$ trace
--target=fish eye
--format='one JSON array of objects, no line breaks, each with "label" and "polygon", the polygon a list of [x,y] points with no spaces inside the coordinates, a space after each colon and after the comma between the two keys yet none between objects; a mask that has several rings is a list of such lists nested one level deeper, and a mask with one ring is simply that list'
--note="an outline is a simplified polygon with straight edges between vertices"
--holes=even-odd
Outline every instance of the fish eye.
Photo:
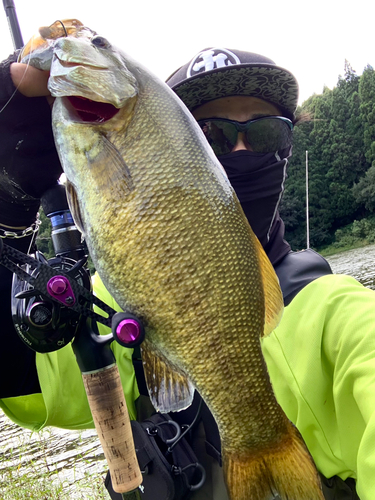
[{"label": "fish eye", "polygon": [[104,37],[100,36],[96,36],[91,39],[91,43],[95,46],[99,48],[108,48],[111,46],[109,42]]}]

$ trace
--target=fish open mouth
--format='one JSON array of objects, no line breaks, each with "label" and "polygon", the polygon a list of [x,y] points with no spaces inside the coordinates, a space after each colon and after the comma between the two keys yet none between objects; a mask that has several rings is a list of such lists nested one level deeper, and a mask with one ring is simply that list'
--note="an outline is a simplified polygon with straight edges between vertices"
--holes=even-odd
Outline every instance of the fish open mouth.
[{"label": "fish open mouth", "polygon": [[120,110],[111,104],[107,103],[93,101],[89,99],[77,96],[69,96],[67,98],[74,109],[80,120],[84,122],[97,123],[102,123],[107,121],[111,119],[111,118]]}]

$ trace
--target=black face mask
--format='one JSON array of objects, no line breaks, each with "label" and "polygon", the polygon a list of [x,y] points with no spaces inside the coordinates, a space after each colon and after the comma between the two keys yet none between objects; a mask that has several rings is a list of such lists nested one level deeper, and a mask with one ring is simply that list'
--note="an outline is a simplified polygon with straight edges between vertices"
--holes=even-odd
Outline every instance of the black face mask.
[{"label": "black face mask", "polygon": [[249,151],[241,150],[217,157],[224,168],[253,230],[272,262],[274,264],[290,251],[290,246],[283,240],[284,232],[284,225],[279,216],[278,208],[284,189],[288,159],[290,150],[279,153],[254,153]]}]

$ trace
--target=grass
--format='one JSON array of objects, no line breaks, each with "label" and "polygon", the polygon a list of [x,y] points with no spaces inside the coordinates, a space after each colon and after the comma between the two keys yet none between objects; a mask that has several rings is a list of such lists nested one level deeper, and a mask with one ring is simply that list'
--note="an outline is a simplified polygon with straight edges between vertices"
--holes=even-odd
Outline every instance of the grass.
[{"label": "grass", "polygon": [[375,243],[375,216],[371,216],[359,220],[355,220],[350,224],[341,228],[336,230],[334,234],[334,242],[326,247],[317,249],[319,253],[324,256],[328,256],[350,250],[367,246]]},{"label": "grass", "polygon": [[3,438],[0,442],[0,500],[111,500],[104,484],[106,466],[102,454],[95,445],[96,437],[87,436],[82,439],[82,433],[71,436],[67,434],[57,434],[50,429],[46,429],[38,433],[22,429],[11,422],[4,416],[0,415],[0,428]]},{"label": "grass", "polygon": [[366,238],[362,240],[357,240],[357,241],[350,244],[339,246],[331,245],[327,247],[318,250],[318,251],[322,256],[327,257],[340,253],[354,249],[363,247],[374,244],[373,242],[369,242]]},{"label": "grass", "polygon": [[104,479],[100,475],[88,476],[83,480],[78,481],[73,487],[66,482],[60,481],[58,472],[50,472],[47,470],[36,477],[31,474],[24,475],[21,468],[15,467],[14,469],[8,470],[6,474],[1,476],[0,498],[3,500],[71,500],[106,500],[110,498],[104,486]]},{"label": "grass", "polygon": [[72,483],[64,479],[62,479],[58,470],[51,470],[51,467],[46,464],[42,470],[39,464],[37,474],[34,474],[29,470],[26,474],[21,462],[18,465],[8,468],[1,474],[0,499],[3,500],[74,500],[108,500],[110,497],[104,485],[104,474],[87,474],[82,478]]}]

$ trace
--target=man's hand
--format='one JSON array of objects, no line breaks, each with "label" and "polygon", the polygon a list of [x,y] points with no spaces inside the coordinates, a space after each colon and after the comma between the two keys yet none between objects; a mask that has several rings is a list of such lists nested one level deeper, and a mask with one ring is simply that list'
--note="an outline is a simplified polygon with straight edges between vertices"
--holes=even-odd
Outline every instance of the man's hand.
[{"label": "man's hand", "polygon": [[47,86],[49,75],[49,71],[43,71],[26,64],[18,63],[12,63],[10,67],[10,72],[12,80],[16,88],[24,95],[28,97],[51,96]]}]

